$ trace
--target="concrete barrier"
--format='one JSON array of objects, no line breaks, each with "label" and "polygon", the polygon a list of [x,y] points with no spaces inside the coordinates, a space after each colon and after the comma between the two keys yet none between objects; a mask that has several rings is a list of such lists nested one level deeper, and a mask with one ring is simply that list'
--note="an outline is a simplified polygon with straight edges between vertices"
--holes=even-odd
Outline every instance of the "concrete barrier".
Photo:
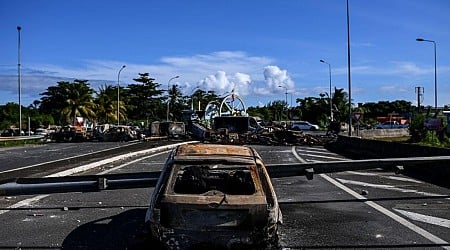
[{"label": "concrete barrier", "polygon": [[448,148],[433,147],[407,143],[397,142],[390,142],[372,139],[343,136],[339,136],[336,142],[327,146],[332,150],[351,155],[351,158],[365,159],[370,158],[391,158],[410,157],[429,156],[450,155],[450,149]]},{"label": "concrete barrier", "polygon": [[409,129],[405,128],[402,128],[398,129],[374,129],[360,130],[356,135],[362,138],[379,138],[384,137],[382,138],[389,137],[398,137],[409,136]]},{"label": "concrete barrier", "polygon": [[[339,136],[336,142],[326,145],[326,148],[331,151],[344,155],[352,159],[369,159],[390,158],[413,157],[444,156],[450,156],[450,148],[445,148],[433,147],[407,143],[381,141],[379,140],[359,138],[357,137]],[[450,175],[450,162],[438,164],[434,164],[419,168],[415,167],[411,167],[405,168],[405,174],[446,187],[450,185],[449,179]]]}]

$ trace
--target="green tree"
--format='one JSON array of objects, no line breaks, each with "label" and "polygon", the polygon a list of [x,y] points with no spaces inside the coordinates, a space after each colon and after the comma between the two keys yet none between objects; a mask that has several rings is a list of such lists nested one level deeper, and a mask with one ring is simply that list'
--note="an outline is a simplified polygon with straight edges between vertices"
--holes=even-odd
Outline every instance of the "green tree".
[{"label": "green tree", "polygon": [[342,88],[340,89],[335,88],[334,91],[332,99],[333,109],[333,114],[334,120],[343,122],[348,120],[349,116],[349,109],[348,104],[349,100],[348,99],[348,95]]},{"label": "green tree", "polygon": [[40,109],[43,113],[53,115],[60,124],[67,123],[71,123],[78,116],[84,117],[92,121],[96,118],[95,109],[95,104],[93,101],[94,90],[89,85],[86,80],[74,80],[74,82],[61,81],[56,83],[59,85],[50,87],[42,94]]},{"label": "green tree", "polygon": [[139,73],[139,78],[133,79],[136,83],[137,82],[141,84],[129,84],[128,89],[126,93],[124,93],[127,97],[127,102],[128,118],[136,122],[145,120],[148,118],[150,121],[161,120],[165,119],[166,115],[167,107],[162,100],[166,100],[167,98],[162,96],[163,90],[159,89],[161,85],[155,82],[154,83],[155,79],[149,77],[149,73]]},{"label": "green tree", "polygon": [[[99,87],[99,89],[97,93],[97,97],[95,98],[96,108],[97,119],[98,123],[102,124],[106,123],[110,123],[118,120],[117,113],[117,87],[105,84],[105,85]],[[126,117],[126,109],[123,103],[125,102],[121,101],[119,103],[119,114],[122,119]]]},{"label": "green tree", "polygon": [[15,103],[10,102],[5,105],[0,106],[0,130],[8,129],[12,126],[19,127],[19,105]]},{"label": "green tree", "polygon": [[170,110],[169,118],[174,121],[181,121],[182,119],[182,111],[186,109],[188,109],[188,105],[186,103],[184,98],[183,97],[181,90],[178,85],[174,84],[169,90],[169,112]]}]

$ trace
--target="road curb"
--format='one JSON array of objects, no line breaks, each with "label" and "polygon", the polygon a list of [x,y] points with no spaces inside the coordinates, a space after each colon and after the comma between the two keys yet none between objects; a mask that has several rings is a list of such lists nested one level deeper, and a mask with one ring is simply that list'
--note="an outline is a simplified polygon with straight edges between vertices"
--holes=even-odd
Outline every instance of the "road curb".
[{"label": "road curb", "polygon": [[81,166],[66,170],[60,172],[45,176],[46,177],[58,177],[71,175],[89,170],[100,167],[104,165],[113,163],[114,162],[120,161],[134,157],[137,157],[143,155],[155,153],[172,149],[180,145],[192,143],[196,143],[191,141],[192,142],[185,142],[168,145],[158,147],[139,151],[129,153],[117,156],[96,162]]}]

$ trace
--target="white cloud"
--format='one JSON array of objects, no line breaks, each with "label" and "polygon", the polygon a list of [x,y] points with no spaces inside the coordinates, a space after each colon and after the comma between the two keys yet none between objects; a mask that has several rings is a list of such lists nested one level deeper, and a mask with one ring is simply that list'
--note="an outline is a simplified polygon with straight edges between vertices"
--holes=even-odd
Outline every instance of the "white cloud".
[{"label": "white cloud", "polygon": [[412,91],[404,86],[394,85],[384,85],[386,86],[381,86],[380,89],[382,92],[389,93],[397,93],[401,92],[404,93],[408,93]]},{"label": "white cloud", "polygon": [[[43,92],[50,86],[54,86],[59,81],[70,81],[74,79],[88,80],[92,87],[96,89],[105,83],[113,85],[117,84],[118,73],[123,64],[127,67],[120,73],[120,85],[134,83],[133,78],[137,78],[139,73],[149,72],[151,77],[164,88],[170,78],[177,75],[181,76],[170,83],[180,85],[184,94],[191,94],[196,87],[201,87],[207,90],[213,90],[220,94],[231,91],[235,87],[236,93],[245,96],[253,93],[250,85],[255,82],[264,83],[264,77],[261,73],[265,66],[272,64],[272,59],[265,57],[251,56],[241,51],[220,51],[207,54],[203,54],[181,57],[167,57],[161,58],[159,63],[153,64],[135,64],[127,62],[100,60],[87,60],[71,66],[44,64],[28,65],[22,74],[24,88],[22,93],[30,99],[40,99],[39,93]],[[17,77],[12,69],[0,71],[0,80],[5,87],[1,90],[13,101],[17,88]],[[3,97],[5,103],[11,101]]]},{"label": "white cloud", "polygon": [[230,92],[234,89],[235,93],[241,95],[249,95],[249,86],[251,83],[251,79],[250,75],[242,73],[236,73],[232,76],[228,75],[223,71],[219,71],[214,75],[210,75],[199,81],[198,85],[203,87],[204,89],[209,90],[214,90],[219,95],[221,95]]},{"label": "white cloud", "polygon": [[271,95],[274,93],[279,93],[284,91],[283,89],[287,88],[288,91],[295,89],[295,84],[289,75],[288,76],[287,70],[281,70],[278,66],[270,65],[264,68],[264,78],[265,86],[261,88],[254,88],[254,92],[261,95]]}]

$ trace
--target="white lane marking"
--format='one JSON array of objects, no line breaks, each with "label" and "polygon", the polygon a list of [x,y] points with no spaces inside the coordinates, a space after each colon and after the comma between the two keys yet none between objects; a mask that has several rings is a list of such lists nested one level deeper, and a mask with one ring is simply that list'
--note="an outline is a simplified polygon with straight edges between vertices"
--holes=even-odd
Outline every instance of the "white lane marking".
[{"label": "white lane marking", "polygon": [[356,175],[369,176],[377,176],[380,174],[372,173],[365,172],[349,171],[345,171],[345,173],[348,173]]},{"label": "white lane marking", "polygon": [[414,179],[403,177],[393,176],[389,176],[381,175],[377,173],[360,172],[356,171],[344,171],[347,173],[356,175],[369,176],[378,176],[384,178],[396,180],[408,182],[419,183],[424,183],[422,182]]},{"label": "white lane marking", "polygon": [[303,159],[303,158],[299,156],[296,150],[296,148],[294,145],[291,149],[292,154],[301,162],[304,163],[308,162],[307,161]]},{"label": "white lane marking", "polygon": [[[26,169],[35,167],[60,161],[72,159],[80,156],[78,155],[74,156],[73,156],[61,159],[58,159],[42,163],[21,167],[3,171],[0,171],[0,174],[6,173],[14,171]],[[106,151],[119,148],[122,146],[118,146],[116,147],[110,148],[94,152],[90,153],[86,153],[85,156],[91,155],[92,154]],[[131,143],[126,146],[129,146],[137,143]]]},{"label": "white lane marking", "polygon": [[[11,209],[18,208],[24,206],[29,206],[33,203],[37,202],[42,199],[50,195],[40,195],[20,201],[14,204],[9,206],[4,210],[0,210],[0,215],[5,213],[11,210]],[[126,154],[124,155],[132,156],[136,156],[141,154],[150,153],[155,151],[159,149],[160,150],[164,150],[176,147],[177,146],[186,143],[177,143],[179,144],[175,144],[149,149]],[[85,166],[81,166],[75,169],[77,170],[72,173],[69,172],[71,171],[64,171],[50,175],[44,177],[63,176],[68,175],[79,172],[80,169],[84,169],[87,170],[91,168],[98,167],[96,164],[95,166],[92,164],[87,164],[91,167],[85,169]],[[110,160],[109,164],[110,163],[113,162],[113,159],[122,159],[122,157],[112,157],[114,158],[110,158],[105,161]],[[61,173],[66,174],[64,175],[60,175]],[[128,164],[121,164],[125,166]],[[188,143],[193,143],[191,142],[185,142]],[[124,157],[123,159],[128,158]]]},{"label": "white lane marking", "polygon": [[321,155],[311,154],[306,154],[302,153],[302,155],[307,156],[309,156],[317,158],[333,159],[340,160],[344,160],[344,158],[340,157],[334,157]]},{"label": "white lane marking", "polygon": [[435,225],[443,227],[450,228],[450,220],[442,218],[431,216],[421,214],[413,212],[397,209],[392,209],[403,215],[413,220],[426,223]]},{"label": "white lane marking", "polygon": [[120,169],[128,165],[133,164],[140,161],[157,156],[163,154],[170,152],[170,150],[166,151],[165,151],[155,154],[154,154],[137,159],[120,165],[110,169],[104,171],[98,174],[106,174],[113,171]]},{"label": "white lane marking", "polygon": [[[444,245],[450,244],[444,240],[417,226],[405,219],[374,202],[370,201],[365,201],[364,203],[401,224],[402,225],[422,236],[435,244]],[[348,193],[354,197],[360,200],[366,200],[366,198],[340,183],[332,178],[324,174],[320,174],[321,177]],[[450,247],[444,246],[444,249],[450,249]]]},{"label": "white lane marking", "polygon": [[383,176],[381,177],[386,178],[396,180],[408,182],[419,183],[423,183],[423,182],[409,178],[404,177],[390,176]]},{"label": "white lane marking", "polygon": [[[316,150],[311,150],[299,148],[298,151],[309,153],[317,153],[327,155],[337,156],[336,154],[328,151]],[[341,157],[341,159],[345,160],[345,158]]]},{"label": "white lane marking", "polygon": [[89,164],[81,166],[46,176],[47,177],[56,177],[72,175],[76,173],[83,172],[103,165],[118,161],[127,159],[128,158],[150,153],[154,153],[161,150],[168,150],[175,147],[179,145],[186,144],[184,141],[183,143],[173,144],[150,149],[133,152],[113,157]]},{"label": "white lane marking", "polygon": [[[438,194],[434,193],[424,192],[413,189],[407,189],[399,188],[395,186],[391,185],[377,184],[368,183],[364,182],[349,180],[344,179],[340,178],[335,178],[342,183],[347,184],[361,186],[375,188],[381,189],[394,191],[398,191],[404,193],[414,193],[426,196],[442,196],[442,194]],[[446,198],[446,199],[450,199],[450,198]]]},{"label": "white lane marking", "polygon": [[30,206],[31,204],[36,202],[50,195],[40,195],[38,196],[37,196],[20,201],[12,205],[11,205],[4,210],[0,210],[0,215],[1,215],[7,212],[11,209],[18,208],[24,206]]},{"label": "white lane marking", "polygon": [[[402,225],[415,232],[436,244],[444,245],[448,245],[449,243],[442,239],[415,225],[407,220],[399,216],[378,204],[374,202],[370,201],[365,201],[364,203],[369,206],[382,213],[401,224]],[[366,200],[366,198],[330,177],[325,174],[318,174],[323,178],[344,191],[348,193],[354,197],[360,200]],[[296,154],[295,147],[293,147],[292,150],[295,157],[302,162],[306,161]],[[442,248],[450,250],[450,247],[445,246]]]},{"label": "white lane marking", "polygon": [[322,147],[319,148],[315,147],[308,147],[302,146],[304,147],[299,147],[298,150],[303,151],[317,152],[321,152],[326,153],[333,154],[335,153],[332,153],[326,149]]}]

